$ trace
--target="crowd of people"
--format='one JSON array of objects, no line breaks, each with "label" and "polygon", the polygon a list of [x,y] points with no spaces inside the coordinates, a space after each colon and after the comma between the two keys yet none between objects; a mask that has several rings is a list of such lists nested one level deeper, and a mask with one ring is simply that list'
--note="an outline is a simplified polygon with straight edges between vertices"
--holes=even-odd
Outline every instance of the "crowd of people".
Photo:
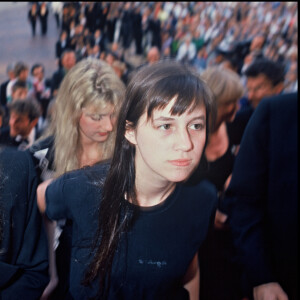
[{"label": "crowd of people", "polygon": [[[171,299],[238,300],[297,299],[297,196],[297,146],[298,44],[298,2],[32,2],[27,16],[35,37],[37,20],[41,20],[41,35],[46,38],[48,15],[54,14],[59,35],[53,48],[58,69],[47,79],[43,63],[38,61],[30,67],[26,62],[18,61],[7,65],[7,80],[1,84],[0,129],[0,275],[0,293],[1,300],[26,295],[32,299]],[[14,185],[16,176],[23,178],[22,184]],[[16,226],[9,225],[17,217]],[[22,201],[27,203],[22,213]]]}]

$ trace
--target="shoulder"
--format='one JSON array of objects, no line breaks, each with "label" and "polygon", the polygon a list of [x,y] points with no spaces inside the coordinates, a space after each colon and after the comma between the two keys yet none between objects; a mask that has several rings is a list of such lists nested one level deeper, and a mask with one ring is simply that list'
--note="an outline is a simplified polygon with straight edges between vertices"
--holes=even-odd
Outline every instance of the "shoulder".
[{"label": "shoulder", "polygon": [[0,145],[0,174],[2,179],[5,178],[12,181],[15,186],[23,185],[28,182],[34,178],[36,178],[36,174],[35,169],[30,153],[26,151],[20,151],[13,147],[3,147],[2,149]]},{"label": "shoulder", "polygon": [[214,184],[207,180],[201,180],[198,184],[194,185],[189,185],[183,184],[181,190],[182,196],[188,201],[196,203],[196,205],[200,205],[202,206],[204,205],[213,209],[217,206],[217,190]]},{"label": "shoulder", "polygon": [[53,148],[54,144],[54,138],[53,136],[49,136],[45,138],[44,139],[38,140],[29,148],[30,152],[33,153],[46,149],[51,148]]},{"label": "shoulder", "polygon": [[76,170],[71,171],[64,174],[55,180],[59,182],[64,186],[64,188],[74,192],[75,188],[80,190],[85,185],[85,189],[94,186],[98,188],[102,186],[106,177],[110,164],[109,160],[104,162],[100,162],[92,166],[86,167]]},{"label": "shoulder", "polygon": [[7,139],[8,137],[9,139],[9,130],[10,130],[8,126],[6,127],[0,128],[0,141],[3,140],[3,141]]}]

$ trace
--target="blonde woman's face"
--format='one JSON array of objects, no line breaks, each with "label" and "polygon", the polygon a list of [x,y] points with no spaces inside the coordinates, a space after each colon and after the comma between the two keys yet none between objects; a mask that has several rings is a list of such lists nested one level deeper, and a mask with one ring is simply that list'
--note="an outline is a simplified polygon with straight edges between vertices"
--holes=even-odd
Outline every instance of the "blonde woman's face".
[{"label": "blonde woman's face", "polygon": [[113,131],[116,120],[115,111],[114,106],[108,103],[105,108],[97,111],[94,107],[88,106],[82,109],[82,113],[79,122],[79,128],[80,138],[81,142],[96,142],[98,143],[105,142],[109,136],[109,134]]}]

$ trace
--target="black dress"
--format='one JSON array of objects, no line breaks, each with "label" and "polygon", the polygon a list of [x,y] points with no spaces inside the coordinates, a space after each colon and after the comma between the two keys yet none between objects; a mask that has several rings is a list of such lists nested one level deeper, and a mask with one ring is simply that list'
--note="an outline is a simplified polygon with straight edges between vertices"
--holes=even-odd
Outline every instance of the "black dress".
[{"label": "black dress", "polygon": [[[230,227],[226,224],[224,229],[211,228],[207,238],[199,252],[199,260],[201,273],[200,290],[200,299],[209,300],[240,300],[242,297],[242,284],[240,276],[241,272],[239,266],[234,262],[235,251]],[[250,109],[237,112],[234,122],[225,124],[229,140],[229,145],[224,155],[213,161],[208,161],[203,154],[199,166],[188,181],[187,184],[192,185],[196,184],[202,180],[208,180],[216,186],[219,196],[219,210],[224,190],[224,185],[228,177],[232,172],[236,156],[235,153],[236,147],[240,144],[244,130],[254,110]]]}]

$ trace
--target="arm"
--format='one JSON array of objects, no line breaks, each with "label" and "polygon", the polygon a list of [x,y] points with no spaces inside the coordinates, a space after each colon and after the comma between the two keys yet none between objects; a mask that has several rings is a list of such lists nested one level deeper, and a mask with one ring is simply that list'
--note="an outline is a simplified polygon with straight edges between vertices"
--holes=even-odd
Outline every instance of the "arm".
[{"label": "arm", "polygon": [[41,213],[44,214],[46,209],[46,205],[45,196],[46,189],[50,183],[51,183],[53,179],[48,179],[39,185],[37,189],[37,201],[38,207]]},{"label": "arm", "polygon": [[184,277],[184,288],[188,290],[190,298],[190,300],[199,300],[200,282],[200,270],[198,260],[198,254],[196,254],[193,259]]},{"label": "arm", "polygon": [[56,222],[49,220],[45,213],[46,208],[45,193],[48,186],[52,181],[54,179],[50,179],[38,185],[37,192],[37,199],[38,207],[43,217],[44,224],[48,240],[49,265],[49,269],[50,281],[44,291],[40,299],[44,300],[48,299],[51,294],[54,290],[58,283],[58,278],[56,266],[56,257],[55,252],[53,247],[54,243],[54,236],[55,232]]}]

